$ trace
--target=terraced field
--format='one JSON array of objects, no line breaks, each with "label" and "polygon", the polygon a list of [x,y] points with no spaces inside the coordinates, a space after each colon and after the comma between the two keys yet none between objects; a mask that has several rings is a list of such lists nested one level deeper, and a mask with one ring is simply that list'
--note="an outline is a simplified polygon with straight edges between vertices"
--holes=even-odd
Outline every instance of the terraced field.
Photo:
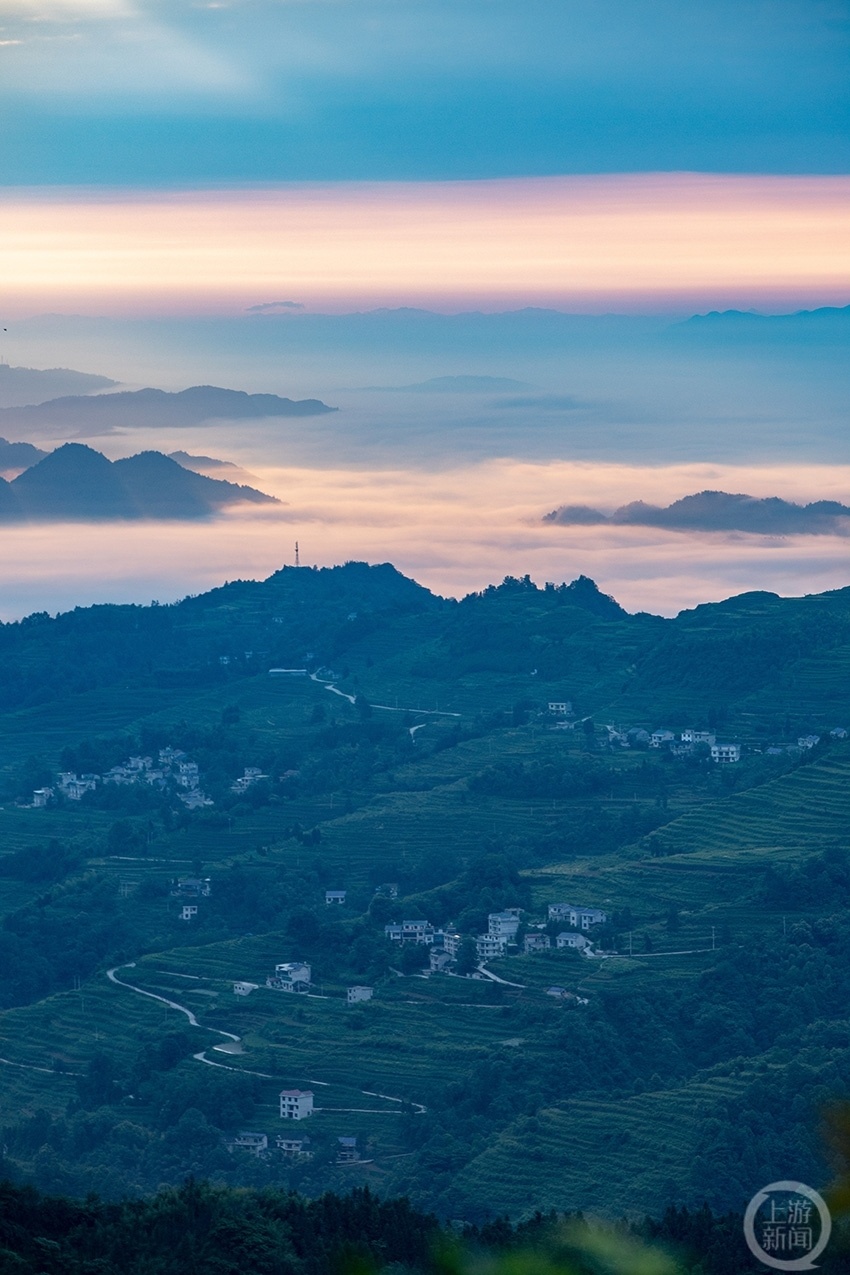
[{"label": "terraced field", "polygon": [[497,1141],[463,1169],[454,1184],[462,1208],[465,1199],[491,1201],[494,1214],[524,1215],[536,1209],[577,1210],[604,1216],[639,1215],[656,1211],[658,1199],[677,1200],[689,1176],[706,1111],[719,1100],[734,1100],[747,1083],[742,1076],[713,1075],[676,1089],[645,1093],[619,1100],[574,1100],[517,1121]]},{"label": "terraced field", "polygon": [[753,790],[733,795],[721,803],[707,804],[682,816],[653,835],[663,853],[681,853],[693,850],[744,850],[754,847],[781,847],[804,848],[846,841],[850,818],[850,748],[843,744],[824,758]]}]

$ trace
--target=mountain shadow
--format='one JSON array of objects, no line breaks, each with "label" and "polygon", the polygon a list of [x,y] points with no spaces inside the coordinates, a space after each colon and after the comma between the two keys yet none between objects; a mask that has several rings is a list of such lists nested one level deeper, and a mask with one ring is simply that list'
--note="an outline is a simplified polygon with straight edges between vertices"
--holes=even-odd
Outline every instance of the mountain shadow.
[{"label": "mountain shadow", "polygon": [[68,442],[10,482],[0,481],[0,517],[5,521],[118,520],[146,519],[187,520],[208,517],[231,505],[242,502],[273,505],[281,502],[253,488],[211,478],[189,471],[164,454],[151,451],[113,462],[92,448]]}]

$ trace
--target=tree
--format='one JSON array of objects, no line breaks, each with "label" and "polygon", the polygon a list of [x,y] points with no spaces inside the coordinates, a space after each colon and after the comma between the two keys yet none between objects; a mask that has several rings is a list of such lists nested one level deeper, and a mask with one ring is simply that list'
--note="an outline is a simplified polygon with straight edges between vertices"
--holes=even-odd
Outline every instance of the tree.
[{"label": "tree", "polygon": [[467,937],[462,940],[458,951],[456,967],[458,974],[469,974],[477,967],[478,961],[477,949],[475,940],[470,937]]}]

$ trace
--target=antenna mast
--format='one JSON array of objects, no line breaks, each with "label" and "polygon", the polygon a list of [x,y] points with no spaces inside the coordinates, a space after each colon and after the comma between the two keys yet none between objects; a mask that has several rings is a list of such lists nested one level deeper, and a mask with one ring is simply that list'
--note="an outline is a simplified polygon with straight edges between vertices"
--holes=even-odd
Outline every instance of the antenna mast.
[{"label": "antenna mast", "polygon": [[297,540],[295,543],[295,566],[296,568],[300,567],[300,563],[299,544]]}]

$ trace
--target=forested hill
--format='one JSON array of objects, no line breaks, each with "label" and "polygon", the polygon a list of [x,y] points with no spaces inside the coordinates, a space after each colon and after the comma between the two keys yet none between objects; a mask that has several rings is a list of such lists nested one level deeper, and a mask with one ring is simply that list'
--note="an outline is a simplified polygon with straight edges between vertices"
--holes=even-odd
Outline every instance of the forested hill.
[{"label": "forested hill", "polygon": [[437,702],[457,693],[485,710],[497,699],[571,699],[577,713],[668,726],[690,714],[717,725],[759,718],[769,733],[830,727],[850,714],[850,588],[798,599],[754,592],[684,612],[671,621],[643,613],[629,615],[584,576],[568,585],[538,587],[527,578],[506,580],[458,602],[440,598],[388,565],[353,563],[331,568],[284,568],[263,582],[234,582],[173,605],[83,607],[53,618],[42,612],[0,627],[0,711],[46,703],[68,695],[118,685],[200,687],[243,676],[266,676],[269,667],[329,668],[353,681],[348,689],[380,701],[398,680]]}]

